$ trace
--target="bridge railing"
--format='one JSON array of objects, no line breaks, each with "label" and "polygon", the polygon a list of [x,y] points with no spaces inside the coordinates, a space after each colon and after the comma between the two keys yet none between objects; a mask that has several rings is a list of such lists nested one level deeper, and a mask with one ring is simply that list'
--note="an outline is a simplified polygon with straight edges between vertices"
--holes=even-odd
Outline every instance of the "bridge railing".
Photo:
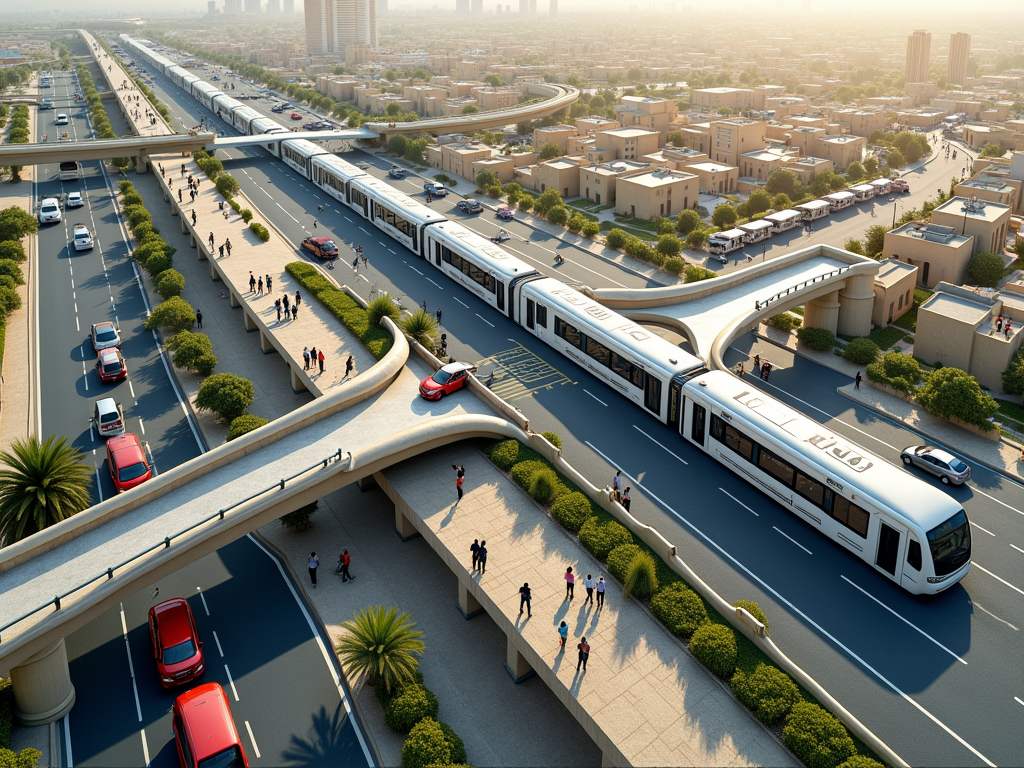
[{"label": "bridge railing", "polygon": [[766,307],[771,303],[786,297],[795,292],[819,282],[823,282],[850,269],[851,268],[847,266],[832,270],[791,286],[763,300],[755,300],[755,310],[758,311]]},{"label": "bridge railing", "polygon": [[109,567],[104,571],[80,583],[49,601],[36,607],[17,618],[0,627],[0,645],[3,641],[3,633],[22,622],[51,607],[56,611],[61,609],[63,600],[98,582],[113,579],[116,572],[144,558],[157,550],[170,548],[173,542],[215,520],[224,520],[228,513],[253,500],[272,492],[284,490],[289,482],[318,469],[325,469],[329,466],[342,460],[343,451],[339,449],[323,459],[303,469],[296,473],[258,491],[179,531],[168,536],[117,564]]}]

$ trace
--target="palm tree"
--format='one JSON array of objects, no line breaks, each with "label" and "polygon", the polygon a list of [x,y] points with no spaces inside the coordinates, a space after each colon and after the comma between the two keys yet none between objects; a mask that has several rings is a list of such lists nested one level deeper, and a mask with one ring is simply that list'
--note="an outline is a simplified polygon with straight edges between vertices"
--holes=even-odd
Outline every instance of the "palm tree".
[{"label": "palm tree", "polygon": [[423,633],[412,629],[415,625],[408,613],[398,614],[398,608],[386,609],[382,606],[375,606],[356,614],[354,621],[347,621],[342,624],[349,633],[340,640],[337,647],[343,663],[353,673],[365,672],[370,685],[383,684],[388,692],[415,681],[415,673],[418,667],[418,656],[424,652],[426,645],[419,639]]},{"label": "palm tree", "polygon": [[66,444],[66,438],[51,435],[43,444],[34,435],[24,442],[19,440],[12,447],[11,452],[0,452],[0,461],[8,467],[0,471],[0,542],[7,544],[13,543],[78,513],[91,504],[90,488],[92,480],[90,469],[82,463],[82,455],[78,449]]},{"label": "palm tree", "polygon": [[402,322],[402,330],[416,341],[429,349],[433,348],[436,344],[438,336],[438,325],[435,317],[422,309],[418,309],[415,313],[405,318]]}]

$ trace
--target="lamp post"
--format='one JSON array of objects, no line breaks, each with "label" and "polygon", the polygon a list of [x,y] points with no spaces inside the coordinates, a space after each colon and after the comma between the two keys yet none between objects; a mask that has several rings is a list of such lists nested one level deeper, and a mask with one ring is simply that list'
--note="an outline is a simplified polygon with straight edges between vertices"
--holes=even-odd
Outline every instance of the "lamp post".
[{"label": "lamp post", "polygon": [[893,218],[892,225],[891,229],[895,229],[895,223],[896,215],[898,204],[895,197],[891,197],[887,200],[894,203],[893,212]]}]

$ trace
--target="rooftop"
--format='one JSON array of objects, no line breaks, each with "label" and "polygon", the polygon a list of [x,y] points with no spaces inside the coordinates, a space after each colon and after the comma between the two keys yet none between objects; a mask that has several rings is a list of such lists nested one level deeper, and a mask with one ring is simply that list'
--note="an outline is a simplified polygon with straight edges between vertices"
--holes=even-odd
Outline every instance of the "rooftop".
[{"label": "rooftop", "polygon": [[750,89],[729,87],[724,86],[720,87],[714,87],[710,88],[696,89],[696,92],[702,93],[719,94],[729,94],[739,92],[750,92]]},{"label": "rooftop", "polygon": [[931,311],[954,320],[973,325],[983,322],[990,312],[992,307],[970,300],[964,297],[952,295],[938,291],[921,306],[921,310]]},{"label": "rooftop", "polygon": [[690,165],[686,168],[706,173],[710,173],[727,172],[737,170],[736,166],[732,166],[711,162],[703,162]]},{"label": "rooftop", "polygon": [[601,132],[606,136],[612,136],[626,138],[636,138],[644,136],[659,135],[658,131],[652,131],[644,129],[623,127],[621,128],[613,128]]},{"label": "rooftop", "polygon": [[875,278],[875,282],[887,287],[891,286],[909,274],[916,272],[918,268],[910,264],[893,259],[887,259],[881,262],[879,271]]},{"label": "rooftop", "polygon": [[1009,206],[998,203],[979,200],[971,200],[961,197],[955,197],[933,210],[933,213],[951,214],[989,222],[996,221],[1011,210]]},{"label": "rooftop", "polygon": [[923,224],[918,222],[911,222],[897,228],[889,233],[895,236],[910,237],[952,247],[958,247],[969,241],[972,237],[965,237],[957,234],[953,228],[930,223]]},{"label": "rooftop", "polygon": [[695,174],[668,170],[659,168],[627,177],[622,179],[621,183],[629,183],[636,184],[647,187],[658,187],[698,178]]},{"label": "rooftop", "polygon": [[992,181],[987,181],[980,179],[973,179],[967,181],[961,182],[958,186],[985,190],[994,192],[1005,193],[1013,190],[1013,187],[1003,182],[994,180]]}]

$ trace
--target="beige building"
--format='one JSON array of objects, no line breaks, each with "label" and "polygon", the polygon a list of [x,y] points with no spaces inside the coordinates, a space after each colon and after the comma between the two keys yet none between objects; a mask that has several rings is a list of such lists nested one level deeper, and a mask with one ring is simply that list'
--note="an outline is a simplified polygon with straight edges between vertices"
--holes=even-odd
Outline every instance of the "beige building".
[{"label": "beige building", "polygon": [[792,172],[796,175],[802,184],[809,184],[818,173],[834,170],[835,166],[832,161],[825,158],[815,157],[802,157],[786,163],[785,170]]},{"label": "beige building", "polygon": [[470,162],[470,178],[474,180],[481,171],[486,170],[492,171],[502,185],[512,182],[514,179],[515,163],[513,158],[510,154],[509,156],[498,156],[488,157],[476,160]]},{"label": "beige building", "polygon": [[754,98],[752,89],[727,87],[711,87],[713,88],[696,89],[692,90],[690,101],[694,106],[706,108],[715,111],[722,109],[730,109],[734,111],[740,111],[752,108]]},{"label": "beige building", "polygon": [[967,266],[973,254],[974,237],[959,235],[952,227],[931,223],[911,222],[885,234],[882,256],[918,267],[917,279],[919,284],[929,289],[944,281],[960,285],[966,280]]},{"label": "beige building", "polygon": [[675,102],[664,98],[633,96],[622,96],[614,107],[616,118],[623,127],[641,128],[660,133],[660,143],[664,143],[667,138],[670,124],[678,111]]},{"label": "beige building", "polygon": [[765,122],[746,119],[731,119],[733,120],[716,121],[710,122],[710,144],[708,154],[712,161],[728,165],[739,165],[740,156],[746,152],[763,149],[765,145]]},{"label": "beige building", "polygon": [[845,170],[853,161],[861,161],[866,147],[866,137],[843,135],[828,135],[818,139],[816,148],[812,154],[832,161],[838,169]]},{"label": "beige building", "polygon": [[617,180],[615,188],[616,213],[643,219],[651,219],[659,217],[672,217],[680,211],[688,208],[698,200],[698,177],[691,173],[661,169],[655,169],[621,177]]},{"label": "beige building", "polygon": [[621,176],[643,170],[647,165],[640,163],[620,160],[609,163],[592,165],[582,168],[579,173],[579,194],[600,205],[615,203],[616,182]]},{"label": "beige building", "polygon": [[845,131],[855,136],[868,137],[875,131],[885,129],[890,120],[888,111],[879,110],[844,109],[846,110],[834,110],[833,119],[841,125]]},{"label": "beige building", "polygon": [[446,173],[469,179],[475,179],[475,174],[472,169],[472,164],[477,161],[492,157],[493,152],[491,148],[478,142],[445,144],[437,146],[436,151],[427,154],[428,162]]},{"label": "beige building", "polygon": [[905,82],[910,83],[929,82],[929,67],[931,34],[923,30],[916,30],[908,39],[905,72]]},{"label": "beige building", "polygon": [[964,236],[974,238],[972,255],[983,252],[1002,254],[1005,249],[1006,237],[1011,211],[1010,206],[979,200],[970,200],[959,197],[954,197],[932,211],[931,219],[932,223],[950,228]]},{"label": "beige building", "polygon": [[790,96],[772,97],[765,99],[764,110],[770,112],[774,112],[774,118],[781,121],[790,115],[802,113],[808,108],[809,102],[804,98],[797,96]]},{"label": "beige building", "polygon": [[[1002,391],[1002,374],[1017,353],[1024,338],[1020,331],[1024,322],[1024,302],[1020,296],[1007,292],[981,291],[940,282],[932,296],[919,307],[915,335],[914,356],[929,363],[940,363],[967,371],[983,386],[996,391]],[[1012,330],[1009,336],[995,330],[995,321],[999,316],[1010,319]]]},{"label": "beige building", "polygon": [[554,125],[552,126],[543,126],[535,128],[533,134],[533,146],[535,150],[539,152],[546,144],[551,143],[555,144],[563,153],[567,152],[567,141],[569,137],[577,136],[575,127],[566,125]]},{"label": "beige building", "polygon": [[774,108],[767,105],[774,100],[780,99],[785,92],[785,86],[779,85],[770,85],[766,84],[755,86],[749,90],[752,90],[751,105],[752,109],[761,110],[771,109]]},{"label": "beige building", "polygon": [[487,85],[473,88],[472,94],[483,111],[489,111],[516,106],[520,99],[520,92],[517,88],[504,87],[494,88]]},{"label": "beige building", "polygon": [[705,161],[709,159],[706,153],[687,148],[665,148],[655,152],[642,156],[640,160],[655,166],[672,170],[679,170],[689,164]]},{"label": "beige building", "polygon": [[1015,190],[1013,214],[1017,216],[1024,216],[1024,151],[1019,151],[1014,153],[1009,161],[1002,158],[997,161],[983,160],[977,160],[974,166],[977,171],[975,175],[971,180],[988,184],[1011,186]]},{"label": "beige building", "polygon": [[872,324],[877,327],[885,327],[906,313],[913,306],[913,291],[916,286],[918,267],[893,259],[888,259],[880,263],[879,271],[874,280],[874,298],[872,314]]},{"label": "beige building", "polygon": [[1020,185],[1012,185],[1006,181],[992,180],[971,179],[957,185],[954,190],[954,196],[967,199],[974,198],[1007,206],[1012,210],[1015,208],[1016,198]]},{"label": "beige building", "polygon": [[553,160],[535,165],[531,167],[533,185],[531,189],[539,194],[549,189],[557,189],[564,199],[580,196],[581,167],[576,160],[565,158],[558,158]]},{"label": "beige building", "polygon": [[699,189],[702,193],[719,195],[732,193],[736,188],[740,175],[738,167],[711,162],[704,162],[685,166],[684,170],[696,175],[699,180]]},{"label": "beige building", "polygon": [[764,183],[774,170],[782,168],[788,158],[793,157],[785,151],[774,148],[743,153],[740,157],[739,166],[739,177],[748,178]]},{"label": "beige building", "polygon": [[620,121],[596,116],[576,118],[575,123],[576,133],[583,137],[595,132],[623,127]]},{"label": "beige building", "polygon": [[896,117],[896,122],[903,126],[908,126],[918,128],[932,128],[940,125],[942,121],[948,114],[945,109],[930,108],[924,108],[899,112]]},{"label": "beige building", "polygon": [[657,131],[635,128],[623,127],[597,132],[594,136],[596,144],[594,148],[600,150],[614,150],[615,155],[607,159],[630,160],[636,160],[644,155],[658,150],[661,136]]},{"label": "beige building", "polygon": [[952,33],[950,39],[947,72],[947,85],[953,85],[964,86],[967,81],[968,62],[970,57],[971,37],[968,33]]}]

